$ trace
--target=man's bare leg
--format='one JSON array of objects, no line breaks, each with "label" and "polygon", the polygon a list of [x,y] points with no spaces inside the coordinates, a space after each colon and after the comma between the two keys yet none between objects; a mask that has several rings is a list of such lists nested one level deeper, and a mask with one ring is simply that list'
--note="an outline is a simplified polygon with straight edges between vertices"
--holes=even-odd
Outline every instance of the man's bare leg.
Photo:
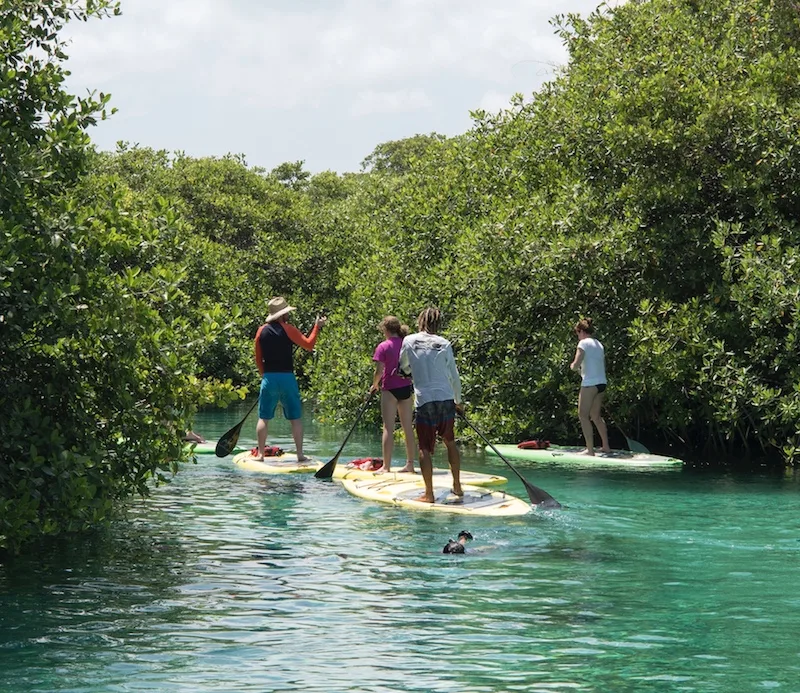
[{"label": "man's bare leg", "polygon": [[420,449],[419,452],[421,473],[425,484],[425,493],[416,499],[417,501],[432,503],[434,502],[433,483],[433,469],[431,452]]},{"label": "man's bare leg", "polygon": [[264,419],[259,418],[257,425],[257,433],[258,455],[259,461],[264,461],[265,450],[268,432],[268,421]]},{"label": "man's bare leg", "polygon": [[447,448],[448,458],[449,465],[453,479],[453,493],[459,496],[463,496],[463,491],[460,478],[460,453],[454,440],[449,441],[445,440],[445,444]]},{"label": "man's bare leg", "polygon": [[309,459],[303,455],[303,426],[302,419],[292,419],[290,423],[298,461],[303,461]]}]

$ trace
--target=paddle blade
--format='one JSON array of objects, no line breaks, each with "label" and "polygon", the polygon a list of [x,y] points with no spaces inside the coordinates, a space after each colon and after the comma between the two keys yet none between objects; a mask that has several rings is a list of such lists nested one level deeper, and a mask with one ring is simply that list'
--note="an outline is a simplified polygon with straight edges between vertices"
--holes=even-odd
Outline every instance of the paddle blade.
[{"label": "paddle blade", "polygon": [[628,449],[632,452],[637,453],[650,454],[650,450],[645,446],[639,442],[635,440],[628,437],[625,431],[621,427],[620,425],[613,422],[616,427],[622,434],[625,438]]},{"label": "paddle blade", "polygon": [[315,478],[322,479],[331,479],[339,457],[339,454],[338,453],[314,474]]},{"label": "paddle blade", "polygon": [[218,442],[215,448],[215,453],[217,457],[228,457],[235,448],[237,444],[241,430],[242,424],[241,424],[227,432]]},{"label": "paddle blade", "polygon": [[537,487],[530,483],[515,470],[515,472],[522,482],[525,487],[532,505],[542,509],[558,509],[562,507],[560,503],[544,490]]},{"label": "paddle blade", "polygon": [[332,476],[339,457],[347,442],[362,416],[367,407],[372,399],[374,393],[370,390],[363,404],[360,408],[353,424],[346,436],[339,449],[332,459],[328,462],[315,473],[315,478],[324,479],[330,479]]},{"label": "paddle blade", "polygon": [[639,442],[635,440],[626,437],[626,441],[629,448],[632,452],[638,453],[651,454],[648,448]]},{"label": "paddle blade", "polygon": [[255,407],[258,403],[259,399],[257,397],[253,404],[240,422],[221,437],[218,442],[215,448],[215,454],[219,457],[225,457],[231,454],[235,448],[238,441],[241,430],[245,422]]}]

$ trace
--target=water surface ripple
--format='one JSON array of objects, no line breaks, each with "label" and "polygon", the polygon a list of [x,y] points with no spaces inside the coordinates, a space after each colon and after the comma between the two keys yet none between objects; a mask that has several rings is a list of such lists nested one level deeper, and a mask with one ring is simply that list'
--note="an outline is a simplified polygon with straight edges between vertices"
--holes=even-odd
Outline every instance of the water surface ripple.
[{"label": "water surface ripple", "polygon": [[[439,691],[443,692],[562,691],[800,691],[800,600],[794,587],[800,550],[797,478],[683,472],[633,473],[518,466],[528,478],[566,504],[565,510],[512,519],[470,518],[407,511],[371,504],[347,495],[339,485],[303,476],[260,476],[236,470],[230,462],[207,455],[145,501],[138,501],[109,529],[87,539],[65,541],[0,565],[0,692],[192,691]],[[309,451],[328,458],[342,441],[309,421]],[[441,547],[464,528],[476,536],[465,556],[442,555]],[[236,422],[237,412],[207,414],[202,422],[209,437],[217,436]],[[379,454],[379,437],[360,432],[346,449],[350,456]],[[505,475],[502,463],[465,450],[465,467]],[[275,442],[289,448],[288,428],[278,423]],[[524,497],[522,485],[512,480],[508,490]]]}]

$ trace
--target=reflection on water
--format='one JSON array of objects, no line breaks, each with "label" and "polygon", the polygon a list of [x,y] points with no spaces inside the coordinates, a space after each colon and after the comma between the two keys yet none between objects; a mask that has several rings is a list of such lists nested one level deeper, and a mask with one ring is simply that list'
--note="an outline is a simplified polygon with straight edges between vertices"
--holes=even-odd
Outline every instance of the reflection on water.
[{"label": "reflection on water", "polygon": [[[800,602],[793,587],[800,550],[796,478],[735,477],[721,474],[601,472],[518,465],[520,471],[565,504],[566,510],[506,520],[407,511],[371,504],[347,495],[339,485],[303,476],[261,476],[237,470],[228,460],[204,455],[146,501],[136,501],[112,528],[85,539],[47,545],[0,568],[0,691],[55,691],[689,691],[800,690],[800,658],[795,636]],[[337,432],[318,429],[308,422],[308,451],[327,458],[339,447]],[[205,414],[197,428],[212,440],[237,422],[241,411]],[[378,431],[356,433],[343,457],[379,454]],[[464,556],[441,554],[442,545],[464,528],[476,536]],[[465,467],[504,475],[502,462],[465,450]],[[291,449],[289,430],[279,418],[271,442]],[[244,444],[253,443],[255,420],[242,431]],[[511,480],[509,490],[524,497],[522,485]]]}]

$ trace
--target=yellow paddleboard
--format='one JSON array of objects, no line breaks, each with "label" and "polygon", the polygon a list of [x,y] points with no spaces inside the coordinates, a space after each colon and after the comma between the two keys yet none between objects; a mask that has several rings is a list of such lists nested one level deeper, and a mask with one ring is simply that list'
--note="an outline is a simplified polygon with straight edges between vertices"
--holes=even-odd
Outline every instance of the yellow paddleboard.
[{"label": "yellow paddleboard", "polygon": [[365,499],[413,509],[445,512],[469,515],[502,516],[516,516],[531,513],[532,507],[520,499],[504,492],[483,487],[463,486],[464,496],[459,498],[453,494],[449,485],[434,486],[435,503],[431,504],[415,500],[424,492],[424,485],[421,479],[408,481],[344,479],[341,483],[347,491],[353,495]]},{"label": "yellow paddleboard", "polygon": [[257,457],[253,456],[249,450],[236,455],[232,460],[239,468],[251,471],[272,474],[299,473],[313,473],[323,465],[320,460],[312,457],[302,462],[298,462],[296,454],[292,453],[285,453],[279,456],[265,457],[263,461],[258,461]]},{"label": "yellow paddleboard", "polygon": [[[334,469],[333,478],[341,480],[349,479],[354,480],[394,481],[421,481],[421,473],[398,472],[378,473],[338,464]],[[501,485],[507,483],[507,478],[502,476],[472,472],[462,470],[460,475],[462,484],[477,486],[486,486]],[[449,469],[433,468],[434,485],[452,487],[452,477]]]}]

